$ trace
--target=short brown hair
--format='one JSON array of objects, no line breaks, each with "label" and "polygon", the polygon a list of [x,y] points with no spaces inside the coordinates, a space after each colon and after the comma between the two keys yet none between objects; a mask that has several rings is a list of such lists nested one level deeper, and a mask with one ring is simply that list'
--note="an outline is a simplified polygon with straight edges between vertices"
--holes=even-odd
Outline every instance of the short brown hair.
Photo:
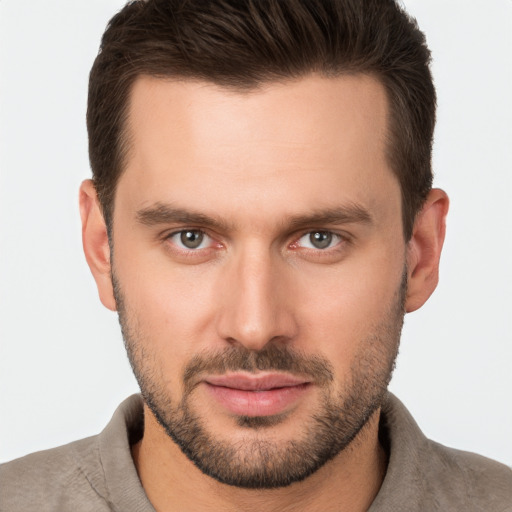
[{"label": "short brown hair", "polygon": [[388,153],[389,162],[401,185],[404,236],[410,238],[415,217],[432,186],[431,153],[435,117],[436,97],[429,66],[430,56],[424,36],[413,19],[393,0],[136,0],[130,2],[111,19],[102,39],[100,50],[90,74],[87,120],[89,136],[89,150],[93,179],[107,224],[110,228],[116,186],[127,154],[126,119],[131,88],[137,76],[174,77],[205,80],[225,87],[249,90],[265,82],[299,78],[311,72],[328,77],[349,73],[366,73],[377,77],[386,88],[390,110]]}]

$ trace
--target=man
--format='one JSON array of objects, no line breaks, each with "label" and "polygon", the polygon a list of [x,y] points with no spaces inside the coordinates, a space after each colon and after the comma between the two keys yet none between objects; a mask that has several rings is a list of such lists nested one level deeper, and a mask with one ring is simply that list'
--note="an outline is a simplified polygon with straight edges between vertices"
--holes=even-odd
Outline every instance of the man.
[{"label": "man", "polygon": [[445,192],[431,188],[430,150],[434,125],[435,95],[428,67],[429,54],[420,31],[393,2],[316,2],[132,2],[111,21],[91,74],[88,119],[93,180],[84,182],[80,194],[84,249],[104,306],[118,312],[128,354],[144,398],[133,397],[122,405],[102,435],[3,465],[0,475],[5,510],[65,510],[331,510],[509,510],[512,502],[512,473],[507,467],[477,456],[444,448],[425,439],[403,406],[386,391],[396,356],[404,313],[420,308],[436,287],[448,202]]}]

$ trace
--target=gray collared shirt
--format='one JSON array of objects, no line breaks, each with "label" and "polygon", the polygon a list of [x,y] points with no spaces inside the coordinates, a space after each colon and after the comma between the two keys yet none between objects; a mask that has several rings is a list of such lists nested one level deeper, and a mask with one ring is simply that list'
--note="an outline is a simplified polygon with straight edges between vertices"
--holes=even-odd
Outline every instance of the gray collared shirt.
[{"label": "gray collared shirt", "polygon": [[[0,512],[58,512],[62,511],[83,512],[117,511],[122,512],[155,512],[141,485],[131,456],[130,445],[141,437],[143,412],[141,396],[134,395],[123,402],[101,434],[57,448],[32,454],[0,466]],[[401,402],[393,394],[388,394],[381,416],[380,437],[389,450],[389,462],[384,482],[368,512],[429,512],[433,511],[496,512],[512,512],[512,468],[478,455],[445,447],[426,438]]]}]

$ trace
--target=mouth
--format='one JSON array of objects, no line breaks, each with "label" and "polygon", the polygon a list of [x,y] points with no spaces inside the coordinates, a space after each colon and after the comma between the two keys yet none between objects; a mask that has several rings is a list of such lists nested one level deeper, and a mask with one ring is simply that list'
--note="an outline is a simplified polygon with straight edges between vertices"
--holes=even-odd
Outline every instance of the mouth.
[{"label": "mouth", "polygon": [[287,412],[304,396],[312,385],[310,381],[303,378],[287,374],[273,373],[249,374],[235,373],[218,376],[209,376],[203,381],[209,393],[222,408],[235,415],[252,417],[261,416],[270,416]]}]

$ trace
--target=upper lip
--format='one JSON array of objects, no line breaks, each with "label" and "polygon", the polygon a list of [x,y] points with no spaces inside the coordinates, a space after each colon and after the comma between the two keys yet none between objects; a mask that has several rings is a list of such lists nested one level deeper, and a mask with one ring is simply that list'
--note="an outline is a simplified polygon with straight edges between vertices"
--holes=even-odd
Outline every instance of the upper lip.
[{"label": "upper lip", "polygon": [[235,374],[215,375],[209,376],[203,380],[211,385],[225,387],[235,389],[251,391],[263,391],[278,388],[297,386],[309,383],[307,379],[296,376],[290,374],[276,373],[246,374],[240,373],[233,373]]}]

